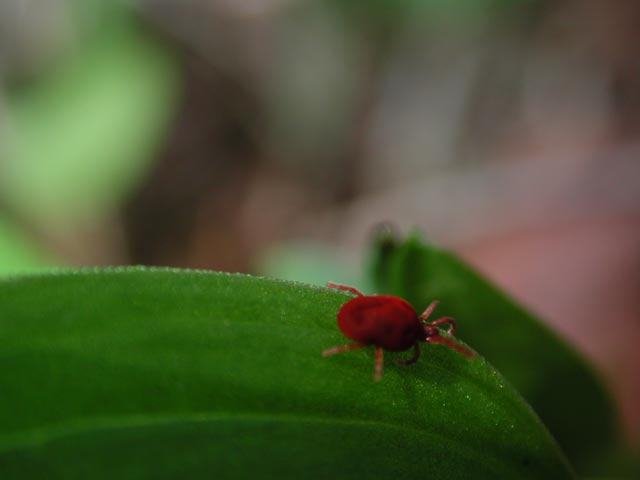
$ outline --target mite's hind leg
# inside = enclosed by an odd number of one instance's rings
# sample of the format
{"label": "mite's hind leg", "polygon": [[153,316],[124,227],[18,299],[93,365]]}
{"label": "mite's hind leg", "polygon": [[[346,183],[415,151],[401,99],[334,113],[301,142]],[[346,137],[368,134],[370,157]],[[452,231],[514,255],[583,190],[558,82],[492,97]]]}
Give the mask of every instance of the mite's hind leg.
{"label": "mite's hind leg", "polygon": [[364,294],[360,292],[360,291],[353,287],[348,286],[331,282],[327,282],[327,286],[330,288],[333,288],[338,290],[345,291],[349,292],[357,296],[364,296]]}
{"label": "mite's hind leg", "polygon": [[343,352],[357,349],[366,347],[368,345],[360,344],[351,344],[333,347],[325,350],[322,352],[322,356],[325,357]]}

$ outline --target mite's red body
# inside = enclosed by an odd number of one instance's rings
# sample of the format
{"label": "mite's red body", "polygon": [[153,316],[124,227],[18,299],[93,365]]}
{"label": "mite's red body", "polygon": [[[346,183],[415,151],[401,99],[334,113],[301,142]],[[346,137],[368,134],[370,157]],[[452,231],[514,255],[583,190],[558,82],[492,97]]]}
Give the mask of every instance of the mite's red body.
{"label": "mite's red body", "polygon": [[422,329],[417,313],[409,303],[398,297],[382,295],[356,297],[342,306],[338,314],[338,326],[347,337],[357,342],[368,345],[377,345],[388,351],[397,352],[407,350],[414,345]]}
{"label": "mite's red body", "polygon": [[407,360],[398,360],[397,363],[406,365],[414,363],[418,360],[420,353],[419,342],[443,344],[468,357],[475,356],[472,351],[448,338],[441,335],[439,325],[449,325],[448,333],[450,337],[455,333],[456,325],[455,320],[449,317],[443,317],[431,322],[425,322],[439,302],[432,302],[420,316],[409,303],[398,297],[386,295],[378,295],[366,296],[354,288],[329,282],[329,287],[349,292],[357,296],[342,306],[338,314],[338,325],[344,335],[358,343],[329,348],[323,352],[323,357],[346,351],[365,347],[371,345],[375,346],[376,360],[374,379],[380,380],[383,364],[383,350],[398,352],[414,348],[414,356]]}

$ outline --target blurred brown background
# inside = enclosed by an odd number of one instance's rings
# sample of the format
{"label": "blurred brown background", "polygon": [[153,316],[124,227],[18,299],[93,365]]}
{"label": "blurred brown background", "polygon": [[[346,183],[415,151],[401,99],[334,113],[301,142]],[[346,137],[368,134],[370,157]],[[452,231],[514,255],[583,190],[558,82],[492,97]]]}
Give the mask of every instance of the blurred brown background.
{"label": "blurred brown background", "polygon": [[420,1],[202,0],[8,0],[0,3],[0,273],[11,273],[55,265],[146,264],[250,272],[321,283],[326,279],[357,281],[359,264],[372,226],[389,220],[405,231],[417,226],[433,241],[453,249],[536,312],[591,359],[616,394],[629,438],[640,443],[640,294],[640,5],[637,1],[567,0]]}

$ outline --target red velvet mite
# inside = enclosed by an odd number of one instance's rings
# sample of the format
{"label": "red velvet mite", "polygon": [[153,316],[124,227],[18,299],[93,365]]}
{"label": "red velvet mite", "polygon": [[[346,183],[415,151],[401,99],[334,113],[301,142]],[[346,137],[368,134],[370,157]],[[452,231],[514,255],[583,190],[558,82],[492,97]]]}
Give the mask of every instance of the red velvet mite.
{"label": "red velvet mite", "polygon": [[398,360],[397,364],[406,365],[415,363],[420,355],[420,342],[433,343],[440,343],[454,349],[467,357],[474,357],[474,352],[440,334],[439,326],[449,324],[448,335],[452,336],[456,329],[455,319],[448,317],[443,317],[431,322],[425,322],[438,305],[437,301],[432,302],[420,316],[409,303],[401,298],[387,295],[364,295],[355,288],[327,282],[328,287],[352,293],[357,296],[342,306],[337,316],[338,325],[344,335],[358,343],[334,347],[323,351],[323,357],[372,345],[375,345],[375,380],[380,380],[383,367],[383,350],[394,352],[404,351],[413,347],[414,355],[406,360]]}

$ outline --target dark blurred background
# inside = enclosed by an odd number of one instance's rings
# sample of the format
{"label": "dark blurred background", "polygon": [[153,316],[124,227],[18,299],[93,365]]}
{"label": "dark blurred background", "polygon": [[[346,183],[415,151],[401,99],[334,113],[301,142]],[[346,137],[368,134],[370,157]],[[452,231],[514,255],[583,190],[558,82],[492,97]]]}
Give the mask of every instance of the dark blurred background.
{"label": "dark blurred background", "polygon": [[319,283],[329,279],[357,284],[362,280],[361,263],[373,225],[389,220],[404,231],[417,226],[433,241],[454,250],[537,313],[591,359],[613,391],[620,405],[628,438],[640,442],[640,163],[640,2],[591,0],[368,0],[3,0],[0,4],[0,274],[9,274],[52,266],[145,264],[248,272]]}

